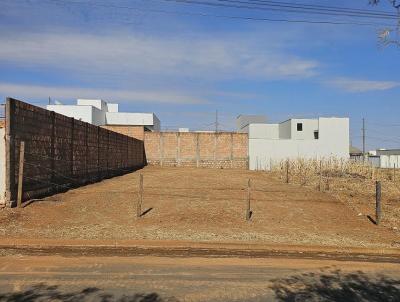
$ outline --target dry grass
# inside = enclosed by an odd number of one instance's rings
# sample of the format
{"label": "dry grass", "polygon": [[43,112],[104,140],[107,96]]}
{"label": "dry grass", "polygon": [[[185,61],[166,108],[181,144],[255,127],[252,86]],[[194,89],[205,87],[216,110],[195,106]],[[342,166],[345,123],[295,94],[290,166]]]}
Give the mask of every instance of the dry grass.
{"label": "dry grass", "polygon": [[331,158],[320,160],[309,160],[301,159],[281,162],[273,167],[273,173],[282,180],[286,182],[287,176],[287,166],[289,166],[289,182],[308,187],[312,187],[319,191],[328,191],[340,200],[344,202],[359,213],[373,217],[375,212],[375,185],[376,181],[380,181],[382,185],[382,201],[384,213],[383,225],[395,230],[400,230],[400,170],[375,168],[366,163],[341,160]]}

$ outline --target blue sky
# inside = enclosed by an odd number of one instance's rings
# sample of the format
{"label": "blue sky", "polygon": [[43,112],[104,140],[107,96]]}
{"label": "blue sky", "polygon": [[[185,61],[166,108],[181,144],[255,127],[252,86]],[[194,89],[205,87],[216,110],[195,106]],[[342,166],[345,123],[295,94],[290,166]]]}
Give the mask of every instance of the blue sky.
{"label": "blue sky", "polygon": [[[364,116],[367,121],[368,148],[400,147],[400,59],[400,49],[393,47],[381,48],[377,42],[378,27],[323,25],[255,21],[197,16],[192,14],[234,15],[260,18],[325,19],[318,16],[285,14],[281,12],[262,12],[191,5],[152,0],[110,1],[0,0],[0,97],[12,96],[37,105],[46,104],[48,97],[70,104],[80,97],[99,98],[120,103],[120,110],[143,112],[151,111],[157,114],[165,128],[188,127],[194,129],[207,129],[214,122],[216,109],[224,130],[234,129],[235,117],[239,114],[265,114],[272,123],[292,117],[347,116],[351,118],[351,134],[353,145],[361,146],[361,121]],[[366,0],[353,0],[350,5],[357,8],[372,9]],[[302,1],[303,3],[332,5],[332,1]],[[335,1],[334,6],[349,6],[351,1]],[[184,12],[189,15],[158,13],[154,11]],[[89,3],[102,3],[107,6],[94,6]],[[391,10],[388,6],[383,5],[380,10]]]}

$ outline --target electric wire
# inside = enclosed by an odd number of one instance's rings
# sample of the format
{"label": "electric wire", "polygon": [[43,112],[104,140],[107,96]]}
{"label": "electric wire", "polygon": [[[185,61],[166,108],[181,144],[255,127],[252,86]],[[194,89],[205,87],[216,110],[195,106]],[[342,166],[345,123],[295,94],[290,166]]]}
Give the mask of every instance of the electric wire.
{"label": "electric wire", "polygon": [[[329,25],[348,25],[357,26],[380,27],[390,27],[394,25],[392,24],[371,22],[345,21],[312,20],[302,19],[274,18],[261,17],[239,16],[216,14],[204,13],[198,12],[176,11],[167,10],[159,9],[153,9],[136,7],[128,6],[122,6],[109,4],[97,3],[84,3],[80,1],[56,0],[47,0],[53,3],[58,3],[76,5],[83,5],[97,7],[111,8],[132,10],[145,12],[166,14],[177,15],[190,16],[207,17],[229,19],[236,20],[253,21],[276,22],[291,23],[310,24],[314,25],[318,24]],[[125,24],[134,24],[127,22],[122,22]]]}

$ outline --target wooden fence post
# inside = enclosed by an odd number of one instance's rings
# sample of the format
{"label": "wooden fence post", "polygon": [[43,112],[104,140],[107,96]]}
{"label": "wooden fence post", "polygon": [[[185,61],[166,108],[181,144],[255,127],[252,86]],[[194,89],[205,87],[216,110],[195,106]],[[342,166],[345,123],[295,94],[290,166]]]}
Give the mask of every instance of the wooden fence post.
{"label": "wooden fence post", "polygon": [[24,165],[24,161],[25,145],[24,141],[21,141],[20,144],[19,164],[18,186],[17,206],[20,207],[21,207],[22,202],[23,188],[23,179]]}
{"label": "wooden fence post", "polygon": [[199,168],[200,164],[200,147],[199,138],[200,134],[198,132],[196,135],[196,167]]}
{"label": "wooden fence post", "polygon": [[329,176],[326,176],[326,181],[325,190],[328,191],[330,190],[330,181]]}
{"label": "wooden fence post", "polygon": [[376,181],[376,225],[379,225],[381,221],[381,183],[380,181]]}
{"label": "wooden fence post", "polygon": [[322,191],[322,161],[320,161],[319,174],[319,191]]}
{"label": "wooden fence post", "polygon": [[142,209],[143,195],[143,176],[144,175],[140,174],[139,179],[139,193],[136,211],[136,214],[137,218],[140,218],[142,213],[141,207]]}
{"label": "wooden fence post", "polygon": [[164,143],[163,134],[161,131],[159,134],[159,139],[160,161],[160,165],[162,168],[164,161]]}
{"label": "wooden fence post", "polygon": [[393,182],[395,182],[396,170],[396,164],[393,164]]}
{"label": "wooden fence post", "polygon": [[250,203],[251,197],[251,181],[252,180],[248,179],[248,186],[247,203],[246,216],[246,220],[249,221],[251,217],[251,207]]}
{"label": "wooden fence post", "polygon": [[286,162],[286,183],[289,183],[289,171],[290,167],[288,166],[290,165],[289,158]]}

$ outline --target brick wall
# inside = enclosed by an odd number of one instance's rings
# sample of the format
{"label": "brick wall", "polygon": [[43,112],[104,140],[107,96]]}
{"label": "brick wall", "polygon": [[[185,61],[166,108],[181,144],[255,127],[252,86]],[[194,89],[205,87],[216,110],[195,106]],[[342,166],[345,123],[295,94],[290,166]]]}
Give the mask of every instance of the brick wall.
{"label": "brick wall", "polygon": [[23,199],[29,199],[50,194],[73,187],[129,172],[142,167],[145,163],[143,141],[102,128],[13,99],[8,97],[6,107],[6,200],[10,206],[15,204],[17,195],[19,167],[19,155],[22,140],[25,145],[23,177]]}
{"label": "brick wall", "polygon": [[106,125],[101,127],[130,137],[132,137],[143,141],[144,139],[144,126],[132,126],[126,125],[121,126],[117,125]]}
{"label": "brick wall", "polygon": [[147,163],[151,165],[174,166],[214,167],[215,168],[239,168],[248,169],[248,135],[244,133],[225,132],[217,133],[175,132],[144,132],[144,141]]}

